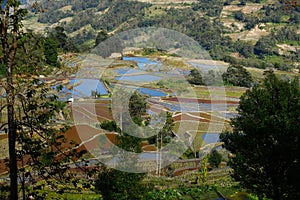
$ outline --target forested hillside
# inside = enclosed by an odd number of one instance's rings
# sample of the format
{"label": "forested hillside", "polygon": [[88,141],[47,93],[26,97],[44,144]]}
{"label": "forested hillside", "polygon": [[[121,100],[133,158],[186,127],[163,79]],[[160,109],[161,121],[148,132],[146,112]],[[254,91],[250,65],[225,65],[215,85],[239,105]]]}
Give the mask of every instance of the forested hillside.
{"label": "forested hillside", "polygon": [[42,0],[37,8],[32,9],[31,15],[29,15],[28,20],[36,20],[36,25],[45,24],[52,27],[59,26],[63,27],[66,33],[71,37],[81,50],[86,51],[94,46],[95,40],[99,31],[104,31],[112,35],[118,32],[139,27],[147,27],[151,26],[169,28],[183,33],[191,37],[200,43],[204,48],[210,52],[212,58],[225,61],[233,64],[239,63],[245,66],[262,68],[273,67],[281,70],[285,70],[289,71],[299,67],[298,63],[300,59],[299,47],[300,35],[299,37],[300,7],[283,0],[276,1],[272,0],[212,0],[190,1],[140,1],[116,0],[112,1],[108,0],[91,0],[87,1],[79,0],[72,0],[50,1]]}

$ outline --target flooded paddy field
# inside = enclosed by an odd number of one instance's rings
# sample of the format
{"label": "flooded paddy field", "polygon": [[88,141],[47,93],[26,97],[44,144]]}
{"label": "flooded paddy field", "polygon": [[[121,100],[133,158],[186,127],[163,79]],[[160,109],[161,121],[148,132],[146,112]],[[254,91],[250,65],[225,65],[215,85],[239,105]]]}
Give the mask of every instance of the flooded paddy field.
{"label": "flooded paddy field", "polygon": [[[109,67],[99,66],[81,74],[80,78],[70,80],[65,86],[65,92],[71,94],[74,99],[72,103],[72,117],[77,127],[83,124],[95,130],[95,124],[107,120],[113,120],[113,116],[111,108],[111,93],[116,85],[126,88],[131,88],[136,90],[143,95],[145,95],[149,106],[147,112],[149,116],[156,115],[162,112],[168,111],[173,113],[173,119],[175,123],[174,132],[183,130],[192,134],[196,143],[206,144],[218,142],[218,138],[219,132],[229,127],[230,118],[236,116],[235,108],[237,107],[240,95],[245,91],[245,88],[241,88],[218,86],[192,86],[186,80],[190,70],[194,65],[205,72],[212,70],[225,70],[225,66],[216,66],[209,63],[198,63],[194,61],[189,63],[179,60],[178,63],[165,59],[141,57],[128,57],[112,62]],[[155,147],[146,144],[142,147],[145,152],[155,151]],[[92,146],[97,145],[94,138],[88,142]],[[100,93],[100,96],[93,96],[94,92]],[[98,73],[102,75],[97,78],[93,76]],[[96,67],[96,61],[94,60],[91,65]],[[84,132],[90,132],[88,128],[82,131]],[[178,134],[185,134],[182,131]],[[96,71],[101,69],[101,73]]]}

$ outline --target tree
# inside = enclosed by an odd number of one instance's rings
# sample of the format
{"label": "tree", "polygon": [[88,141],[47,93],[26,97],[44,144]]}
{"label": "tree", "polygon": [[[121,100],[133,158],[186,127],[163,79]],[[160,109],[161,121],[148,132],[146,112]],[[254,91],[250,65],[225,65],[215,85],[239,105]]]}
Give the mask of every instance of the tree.
{"label": "tree", "polygon": [[204,85],[204,83],[202,77],[200,73],[197,69],[192,69],[190,72],[188,79],[188,82],[192,84],[199,85]]}
{"label": "tree", "polygon": [[[145,186],[141,182],[145,176],[145,173],[132,173],[125,171],[130,167],[132,171],[138,161],[133,157],[130,163],[128,162],[128,158],[126,154],[122,154],[122,152],[115,152],[116,156],[118,156],[118,169],[109,168],[105,167],[100,171],[97,178],[95,182],[95,189],[102,194],[104,200],[119,199],[125,200],[138,199],[143,199],[144,194],[146,190]],[[132,152],[138,153],[142,153],[141,144],[141,139],[127,134],[123,132],[120,132],[117,138],[117,144],[121,149]],[[124,168],[124,171],[119,170]],[[119,128],[116,129],[119,130]]]}
{"label": "tree", "polygon": [[131,116],[141,116],[141,115],[146,113],[146,104],[145,97],[144,97],[136,91],[135,91],[130,98],[129,105],[129,111]]}
{"label": "tree", "polygon": [[72,39],[68,38],[68,37],[65,32],[64,28],[60,26],[56,26],[53,30],[50,30],[48,34],[48,38],[54,39],[57,44],[58,44],[58,48],[63,50],[65,51],[69,51],[78,52],[78,49],[74,43]]}
{"label": "tree", "polygon": [[240,41],[242,40],[237,40],[234,45],[234,47],[236,50],[237,51],[243,56],[247,58],[251,56],[251,54],[252,56],[254,52],[254,48],[253,46],[250,42]]}
{"label": "tree", "polygon": [[94,44],[95,47],[99,45],[97,44],[99,44],[103,41],[107,39],[109,37],[106,31],[101,31],[99,32],[98,32],[95,42],[95,46]]}
{"label": "tree", "polygon": [[57,48],[57,44],[54,40],[50,38],[46,38],[44,44],[44,53],[46,61],[46,63],[52,66],[57,66],[58,64],[57,60],[58,58]]}
{"label": "tree", "polygon": [[67,44],[68,37],[64,32],[64,28],[60,26],[56,26],[53,31],[49,33],[50,37],[54,39],[54,41],[55,39],[58,45],[59,43],[59,48],[63,49]]}
{"label": "tree", "polygon": [[218,167],[222,160],[222,155],[216,150],[215,150],[209,155],[208,160],[208,161],[212,167],[218,168]]}
{"label": "tree", "polygon": [[264,55],[273,55],[275,53],[274,49],[275,43],[276,45],[275,37],[273,36],[267,35],[269,36],[264,36],[260,38],[257,42],[254,47],[254,52],[255,54],[260,56],[261,58]]}
{"label": "tree", "polygon": [[134,173],[130,173],[121,171],[114,169],[104,167],[99,174],[98,177],[95,182],[95,190],[101,193],[104,200],[120,199],[123,200],[132,200],[143,199],[143,196],[145,196],[145,191],[144,187],[141,183],[141,182],[145,175],[144,174]]}
{"label": "tree", "polygon": [[230,65],[227,69],[227,71],[223,73],[222,77],[224,82],[228,84],[231,84],[235,86],[248,87],[249,87],[252,85],[253,81],[251,74],[242,66],[237,64],[233,65]]}
{"label": "tree", "polygon": [[[64,114],[66,103],[59,100],[55,89],[37,78],[39,72],[51,73],[51,70],[47,70],[41,71],[41,65],[40,51],[35,51],[40,49],[40,43],[35,40],[33,34],[27,31],[22,32],[22,26],[21,22],[26,14],[26,10],[20,8],[20,2],[15,0],[6,0],[0,8],[1,12],[0,29],[0,62],[5,70],[5,77],[1,80],[0,84],[5,90],[6,105],[1,107],[1,111],[7,108],[7,121],[2,125],[8,125],[9,155],[8,162],[10,181],[10,194],[9,199],[14,200],[18,200],[18,175],[23,195],[23,199],[26,199],[26,188],[31,187],[36,192],[38,187],[34,184],[42,178],[45,178],[48,185],[50,179],[57,176],[61,179],[67,176],[69,181],[73,180],[70,173],[65,173],[70,167],[64,163],[73,161],[82,156],[82,152],[77,152],[75,145],[63,145],[67,139],[62,135],[68,127],[66,123]],[[35,192],[35,198],[40,199]],[[58,86],[58,91],[62,88]],[[22,55],[22,59],[18,58]]]}
{"label": "tree", "polygon": [[237,117],[232,119],[231,123],[233,130],[221,134],[221,139],[224,143],[224,147],[230,151],[234,155],[231,159],[231,165],[234,170],[233,177],[238,181],[246,188],[257,194],[261,198],[264,196],[277,200],[292,199],[300,199],[300,193],[299,181],[300,161],[299,129],[300,125],[300,89],[298,77],[292,80],[282,79],[275,76],[273,72],[268,72],[265,79],[261,84],[255,85],[252,89],[247,91],[241,98]]}
{"label": "tree", "polygon": [[135,91],[130,98],[129,103],[129,112],[132,118],[133,117],[142,117],[140,116],[146,113],[146,104],[145,97],[144,97],[136,91]]}
{"label": "tree", "polygon": [[9,150],[9,157],[10,179],[10,199],[14,200],[18,200],[18,184],[17,177],[18,173],[17,162],[16,145],[17,133],[15,119],[15,112],[14,108],[15,100],[15,95],[13,78],[14,72],[14,67],[15,57],[18,46],[18,42],[20,34],[20,23],[26,14],[26,10],[19,8],[20,2],[13,0],[8,0],[5,2],[1,0],[1,7],[0,9],[1,13],[0,30],[1,28],[0,34],[2,51],[1,54],[0,63],[6,67],[6,92],[8,124]]}

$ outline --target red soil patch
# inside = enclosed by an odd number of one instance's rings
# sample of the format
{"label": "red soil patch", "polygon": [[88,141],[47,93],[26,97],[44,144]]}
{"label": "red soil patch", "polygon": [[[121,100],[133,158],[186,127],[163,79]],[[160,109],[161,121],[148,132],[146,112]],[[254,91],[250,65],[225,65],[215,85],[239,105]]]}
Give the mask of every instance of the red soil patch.
{"label": "red soil patch", "polygon": [[[116,143],[116,134],[112,133],[106,133],[102,130],[99,130],[87,125],[79,125],[71,127],[66,133],[63,134],[66,140],[64,143],[61,138],[61,151],[63,151],[67,155],[71,153],[72,149],[76,149],[77,153],[83,150],[87,151],[91,149],[93,149],[100,146],[101,144],[101,148],[109,148],[113,145],[112,144]],[[9,171],[5,164],[4,159],[0,160],[0,175]],[[29,156],[25,156],[27,157],[23,158],[25,163],[29,160]],[[101,143],[99,138],[101,136],[105,138],[105,140],[101,140],[102,141]],[[63,156],[57,156],[57,160],[62,159]],[[18,166],[21,167],[21,163],[19,161]],[[76,161],[77,158],[72,158]],[[77,144],[80,146],[75,146],[75,144]]]}
{"label": "red soil patch", "polygon": [[197,166],[199,167],[187,167],[179,169],[173,172],[173,176],[178,176],[183,174],[188,171],[193,171],[201,169],[201,166]]}
{"label": "red soil patch", "polygon": [[142,147],[149,145],[148,141],[142,141],[141,144]]}
{"label": "red soil patch", "polygon": [[230,100],[224,101],[226,100],[211,100],[199,99],[187,98],[183,98],[171,97],[169,98],[162,98],[162,100],[167,101],[179,102],[190,103],[199,103],[216,104],[231,104],[238,105],[239,103],[240,102]]}
{"label": "red soil patch", "polygon": [[157,150],[155,146],[153,145],[147,145],[143,147],[142,148],[143,151],[148,151],[146,152],[151,151],[156,151]]}

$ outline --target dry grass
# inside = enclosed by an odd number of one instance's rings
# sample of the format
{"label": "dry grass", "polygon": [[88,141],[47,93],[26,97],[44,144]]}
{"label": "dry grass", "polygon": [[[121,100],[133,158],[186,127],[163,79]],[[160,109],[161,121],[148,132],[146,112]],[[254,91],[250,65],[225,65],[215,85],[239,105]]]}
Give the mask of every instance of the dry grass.
{"label": "dry grass", "polygon": [[254,28],[249,31],[244,31],[239,33],[235,33],[229,34],[227,35],[229,36],[235,41],[239,39],[239,40],[250,41],[254,42],[258,41],[260,37],[270,34],[264,29],[260,29],[258,25],[256,25],[255,28]]}
{"label": "dry grass", "polygon": [[68,6],[63,7],[58,10],[62,11],[71,11],[72,9],[72,5],[68,5]]}
{"label": "dry grass", "polygon": [[64,22],[68,23],[72,21],[73,17],[66,17],[68,18],[64,18],[59,21],[59,23],[63,23]]}

